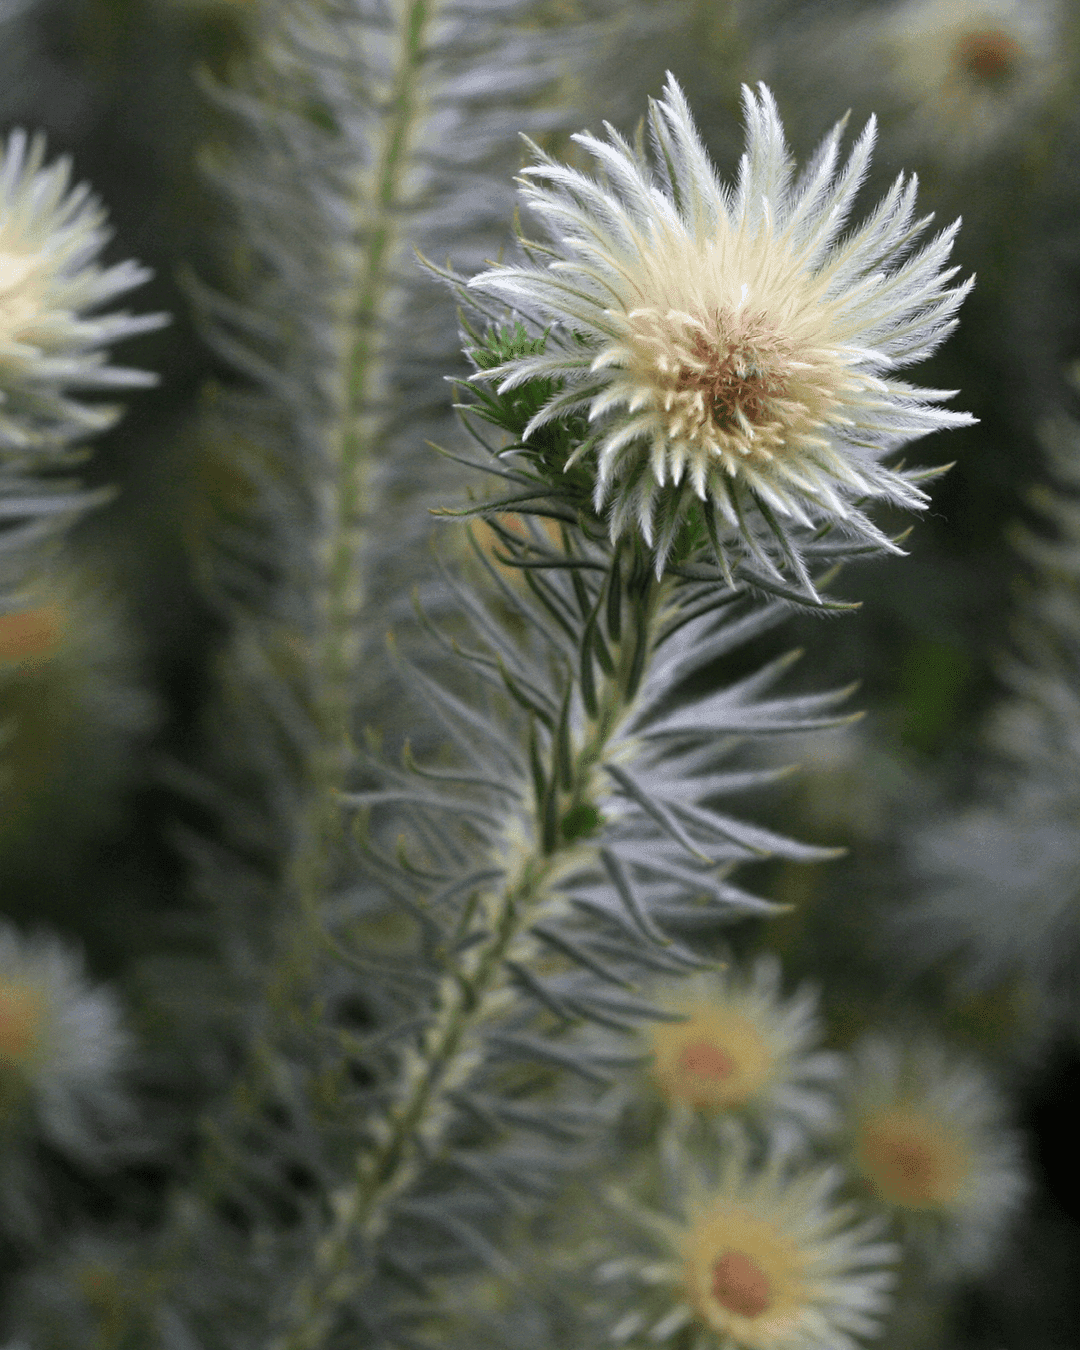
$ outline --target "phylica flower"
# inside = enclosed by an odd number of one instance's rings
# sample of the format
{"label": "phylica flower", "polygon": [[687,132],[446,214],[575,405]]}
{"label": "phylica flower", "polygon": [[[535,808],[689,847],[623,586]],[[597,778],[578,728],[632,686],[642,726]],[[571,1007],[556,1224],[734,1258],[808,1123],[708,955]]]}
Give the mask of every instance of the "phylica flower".
{"label": "phylica flower", "polygon": [[892,373],[932,352],[956,323],[953,316],[972,283],[948,286],[957,269],[943,270],[959,221],[913,254],[910,246],[931,219],[913,220],[916,181],[900,178],[862,226],[838,241],[869,160],[876,129],[871,119],[843,167],[839,167],[839,122],[796,182],[772,94],[743,88],[748,143],[734,188],[721,184],[697,133],[680,87],[669,75],[664,99],[649,103],[655,165],[608,126],[608,142],[585,133],[575,136],[606,175],[601,182],[536,152],[540,162],[523,170],[522,197],[550,226],[549,265],[497,266],[469,283],[553,324],[543,353],[524,353],[475,378],[497,378],[505,391],[534,378],[553,380],[553,392],[526,428],[525,439],[551,420],[586,410],[595,431],[577,454],[596,454],[595,509],[609,511],[612,539],[638,528],[661,569],[683,524],[694,520],[726,569],[729,557],[785,558],[808,584],[789,531],[826,525],[890,546],[855,503],[875,496],[911,508],[927,500],[909,475],[883,467],[882,456],[935,429],[968,424],[971,417],[935,406],[954,392],[915,388]]}
{"label": "phylica flower", "polygon": [[101,823],[116,806],[122,786],[131,780],[136,748],[154,724],[156,708],[141,683],[121,608],[98,568],[55,565],[50,576],[36,580],[7,602],[19,606],[0,613],[0,854],[10,856],[25,847],[56,857],[58,834],[62,850]]}
{"label": "phylica flower", "polygon": [[[84,977],[79,960],[57,940],[41,936],[25,938],[8,926],[0,926],[0,1129],[25,1133],[28,1125],[62,1150],[83,1154],[96,1150],[99,1126],[123,1113],[118,1078],[128,1051],[128,1037],[121,1027],[116,1004],[105,990],[91,986]],[[10,1137],[4,1143],[4,1152],[10,1152]]]}
{"label": "phylica flower", "polygon": [[65,157],[43,168],[45,145],[40,135],[29,142],[22,131],[14,131],[0,148],[0,450],[22,450],[56,435],[69,439],[108,427],[119,415],[113,406],[85,404],[69,395],[75,389],[108,389],[156,383],[154,374],[108,365],[105,345],[165,324],[166,315],[94,314],[101,306],[146,280],[151,272],[130,261],[104,268],[94,261],[109,238],[104,212],[85,184],[69,189],[70,163]]}
{"label": "phylica flower", "polygon": [[787,1000],[781,995],[781,968],[776,958],[763,954],[745,975],[726,971],[699,974],[654,992],[654,1001],[666,1011],[681,1014],[686,1020],[653,1023],[646,1033],[653,1054],[649,1074],[663,1099],[708,1112],[746,1112],[762,1116],[793,1116],[810,1123],[829,1116],[829,1099],[821,1087],[837,1074],[837,1057],[817,1050],[816,994],[806,986]]}
{"label": "phylica flower", "polygon": [[880,15],[879,41],[888,66],[888,76],[898,98],[908,107],[912,132],[943,158],[953,160],[982,155],[1007,138],[1026,130],[1065,80],[1067,69],[1062,57],[1064,42],[1061,7],[1057,0],[905,0]]}
{"label": "phylica flower", "polygon": [[901,1219],[906,1235],[922,1243],[935,1269],[964,1268],[975,1271],[987,1263],[1026,1190],[1018,1138],[1006,1123],[1004,1108],[987,1076],[974,1065],[950,1059],[939,1045],[924,1040],[902,1044],[871,1036],[857,1047],[849,1097],[847,1126],[851,1165],[868,1190]]}
{"label": "phylica flower", "polygon": [[853,1208],[835,1200],[842,1173],[831,1167],[792,1172],[773,1157],[757,1170],[748,1165],[746,1150],[717,1138],[720,1163],[712,1180],[687,1174],[679,1218],[647,1210],[637,1215],[665,1251],[635,1268],[634,1261],[616,1260],[600,1270],[601,1277],[626,1278],[647,1287],[633,1299],[636,1306],[615,1328],[615,1341],[638,1337],[657,1344],[695,1327],[699,1337],[680,1339],[678,1343],[743,1350],[854,1350],[856,1337],[876,1334],[893,1279],[889,1266],[897,1256],[896,1246],[879,1240],[880,1226],[874,1219],[854,1222]]}

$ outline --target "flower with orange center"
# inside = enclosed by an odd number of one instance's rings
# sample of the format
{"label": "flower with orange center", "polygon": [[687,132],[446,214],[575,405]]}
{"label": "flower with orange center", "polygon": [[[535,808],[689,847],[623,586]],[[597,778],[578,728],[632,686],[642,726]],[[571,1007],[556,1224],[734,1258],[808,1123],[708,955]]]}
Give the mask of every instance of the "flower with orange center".
{"label": "flower with orange center", "polygon": [[931,352],[954,325],[954,315],[970,285],[949,286],[956,269],[944,270],[955,226],[911,254],[911,242],[928,222],[913,220],[914,186],[901,178],[865,224],[835,244],[868,164],[875,133],[872,121],[841,168],[839,124],[796,182],[772,94],[744,89],[748,144],[734,188],[721,184],[698,135],[681,89],[670,75],[663,99],[649,105],[655,163],[609,128],[606,142],[584,133],[573,137],[592,155],[605,178],[599,182],[536,151],[540,162],[523,170],[522,197],[548,224],[554,242],[540,247],[548,266],[499,266],[474,277],[469,286],[504,300],[547,327],[542,351],[532,348],[473,378],[498,380],[501,392],[541,379],[553,390],[526,428],[523,440],[554,419],[585,414],[593,428],[567,461],[595,456],[594,510],[606,513],[612,539],[636,530],[652,550],[658,574],[678,539],[705,541],[727,573],[734,562],[776,573],[788,568],[810,587],[798,546],[799,531],[827,525],[892,548],[855,502],[874,497],[917,508],[927,500],[910,475],[885,468],[883,457],[919,436],[972,419],[936,406],[950,394],[897,381],[894,372]]}
{"label": "flower with orange center", "polygon": [[753,1022],[733,1011],[724,1012],[707,1004],[690,1006],[686,1022],[658,1024],[650,1033],[654,1053],[653,1076],[664,1096],[676,1100],[683,1100],[695,1107],[721,1110],[743,1106],[762,1088],[769,1078],[772,1057]]}
{"label": "flower with orange center", "polygon": [[830,1106],[824,1085],[837,1074],[837,1057],[814,1049],[819,1035],[815,1016],[816,994],[805,987],[786,1000],[781,993],[782,973],[778,962],[770,955],[761,955],[745,973],[728,970],[701,974],[655,990],[653,999],[667,1012],[683,1015],[684,1020],[653,1023],[647,1032],[652,1055],[651,1078],[663,1099],[708,1112],[749,1111],[759,1116],[798,1116],[805,1125],[828,1116]]}
{"label": "flower with orange center", "polygon": [[43,936],[24,937],[6,924],[0,924],[0,1130],[4,1131],[3,1148],[10,1152],[15,1138],[28,1129],[47,1138],[54,1147],[83,1155],[93,1145],[95,1130],[116,1109],[118,1101],[116,1077],[128,1044],[110,994],[89,985],[81,973],[79,958],[54,939]]}
{"label": "flower with orange center", "polygon": [[700,1321],[717,1333],[733,1335],[742,1344],[768,1344],[797,1311],[805,1295],[799,1247],[770,1221],[721,1204],[711,1213],[704,1215],[686,1236],[684,1283],[690,1303]]}
{"label": "flower with orange center", "polygon": [[989,29],[968,31],[960,35],[955,45],[953,56],[954,65],[973,79],[990,86],[1007,84],[1016,74],[1023,52],[1018,40],[1000,30]]}
{"label": "flower with orange center", "polygon": [[972,1162],[966,1142],[948,1129],[947,1124],[909,1106],[899,1105],[868,1114],[860,1119],[856,1127],[855,1158],[858,1170],[884,1201],[910,1209],[939,1209],[946,1206],[959,1195]]}
{"label": "flower with orange center", "polygon": [[834,1200],[842,1176],[836,1167],[792,1171],[775,1153],[759,1166],[751,1165],[745,1140],[722,1129],[698,1157],[669,1139],[666,1153],[675,1157],[679,1218],[622,1204],[660,1244],[665,1254],[641,1261],[640,1280],[633,1260],[617,1259],[599,1270],[600,1278],[625,1277],[646,1287],[631,1296],[638,1307],[615,1326],[616,1342],[643,1335],[652,1343],[661,1343],[694,1327],[707,1338],[684,1340],[698,1347],[719,1346],[727,1350],[855,1350],[857,1337],[875,1333],[893,1279],[888,1267],[898,1253],[892,1244],[879,1241],[880,1223],[872,1219],[853,1223],[852,1207]]}
{"label": "flower with orange center", "polygon": [[866,1190],[896,1214],[909,1234],[929,1250],[937,1267],[977,1269],[989,1260],[1008,1220],[1013,1216],[1026,1188],[1019,1141],[1006,1122],[1004,1109],[989,1079],[974,1064],[952,1059],[940,1046],[925,1040],[903,1043],[870,1036],[856,1048],[851,1082],[846,1086],[848,1150],[852,1166]]}
{"label": "flower with orange center", "polygon": [[139,766],[136,748],[154,722],[154,703],[139,683],[139,675],[121,607],[100,567],[54,558],[49,575],[26,580],[9,599],[19,606],[0,614],[0,854],[13,860],[24,847],[33,856],[43,847],[55,858],[101,827],[120,804],[119,792]]}
{"label": "flower with orange center", "polygon": [[910,131],[942,159],[953,161],[981,157],[1010,137],[1016,141],[1048,107],[1067,77],[1066,36],[1060,0],[906,0],[881,13],[878,40],[896,98],[907,107]]}

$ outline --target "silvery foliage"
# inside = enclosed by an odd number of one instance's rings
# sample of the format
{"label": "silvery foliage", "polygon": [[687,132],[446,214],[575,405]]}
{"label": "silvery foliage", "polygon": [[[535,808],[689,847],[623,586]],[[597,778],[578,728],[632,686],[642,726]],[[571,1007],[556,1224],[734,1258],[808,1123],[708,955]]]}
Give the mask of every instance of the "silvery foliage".
{"label": "silvery foliage", "polygon": [[[502,55],[481,43],[475,79],[461,74],[466,21],[460,13],[410,48],[407,11],[345,6],[295,15],[259,36],[259,61],[242,86],[215,94],[244,124],[239,152],[210,162],[237,205],[253,286],[242,302],[198,287],[216,347],[251,380],[252,394],[229,397],[221,432],[249,479],[258,511],[226,514],[207,558],[212,591],[237,624],[225,662],[230,749],[265,794],[256,807],[233,787],[205,791],[223,809],[231,844],[192,839],[199,889],[213,909],[235,991],[231,1041],[251,1053],[256,1092],[226,1097],[194,1210],[179,1200],[174,1225],[189,1253],[158,1320],[207,1344],[256,1345],[269,1326],[282,1348],[404,1336],[410,1280],[494,1254],[495,1213],[517,1191],[543,1192],[564,1168],[567,1136],[594,1136],[599,1106],[564,1080],[605,1081],[620,1062],[596,1063],[563,1024],[631,1024],[649,1009],[628,987],[639,972],[696,968],[700,959],[666,932],[770,909],[728,875],[741,860],[823,855],[709,807],[711,798],[759,786],[773,776],[729,762],[745,736],[835,723],[839,694],[770,698],[765,695],[790,662],[784,658],[681,711],[670,699],[682,682],[772,628],[798,598],[781,586],[766,602],[689,557],[675,606],[636,631],[646,574],[565,512],[568,554],[494,525],[525,588],[490,570],[494,609],[451,582],[435,593],[437,608],[456,607],[474,633],[470,690],[492,682],[491,705],[461,696],[462,676],[415,667],[423,718],[435,719],[457,749],[445,768],[353,766],[374,785],[350,799],[371,820],[355,847],[326,854],[314,947],[298,1005],[322,1011],[283,1022],[269,998],[276,963],[289,964],[289,868],[310,844],[310,767],[327,747],[327,704],[345,693],[368,708],[366,683],[349,684],[361,658],[361,623],[377,632],[364,577],[409,573],[417,536],[395,530],[394,497],[428,475],[419,457],[425,414],[443,385],[447,306],[424,328],[423,277],[407,271],[407,241],[438,257],[441,239],[481,240],[490,212],[506,205],[478,169],[515,117],[505,108],[482,115],[473,101],[533,87],[550,72],[527,62],[545,43],[510,35]],[[619,749],[605,756],[576,818],[563,802],[574,746],[632,633],[639,639],[622,675]],[[506,928],[499,885],[526,855],[573,853],[571,870],[537,890],[535,914]],[[443,1071],[431,1039],[472,979],[495,1010],[469,1026],[469,1051]],[[416,926],[403,952],[371,946],[387,913],[408,914]],[[430,1072],[449,1079],[415,1120],[400,1105]],[[343,626],[343,669],[332,675],[315,657],[335,621]],[[351,594],[336,593],[326,562],[332,539],[343,551]],[[407,132],[408,157],[391,182],[381,152]],[[376,1201],[360,1195],[373,1156],[387,1173]],[[429,147],[449,139],[465,162],[433,164]],[[810,547],[820,564],[846,553],[826,539]],[[505,1098],[505,1075],[523,1076],[522,1100]],[[514,474],[485,454],[474,469]],[[409,105],[388,95],[403,84],[416,90]],[[413,841],[399,857],[392,840],[403,829]],[[528,1087],[560,1099],[532,1106]],[[550,982],[539,973],[554,961],[566,968]],[[583,842],[605,821],[601,845]],[[314,1090],[329,1075],[332,1100]],[[393,123],[407,105],[416,123]]]}
{"label": "silvery foliage", "polygon": [[1020,977],[1033,996],[1075,1019],[1076,1005],[1072,979],[1080,937],[1080,855],[1074,825],[1078,802],[1076,765],[1080,759],[1080,699],[1076,690],[1080,661],[1080,459],[1077,427],[1061,416],[1043,434],[1053,481],[1032,498],[1050,527],[1044,533],[1023,532],[1017,541],[1028,566],[1022,608],[1014,622],[1014,648],[999,670],[1010,694],[996,708],[989,732],[990,760],[984,767],[977,797],[966,809],[922,829],[912,840],[910,857],[919,888],[910,907],[900,915],[901,930],[915,939],[914,954],[925,961],[959,954],[961,978],[976,988]]}
{"label": "silvery foliage", "polygon": [[[500,558],[477,560],[483,588],[450,576],[433,598],[443,616],[427,656],[406,665],[418,724],[440,728],[445,747],[417,758],[350,744],[358,710],[384,707],[367,690],[365,659],[386,617],[374,581],[411,572],[419,551],[415,483],[427,481],[423,430],[442,426],[451,320],[421,302],[428,280],[410,268],[410,243],[435,256],[451,241],[460,266],[478,266],[486,228],[508,212],[484,165],[523,120],[542,130],[543,115],[508,110],[509,95],[536,102],[551,59],[581,35],[515,32],[518,5],[383,6],[359,2],[268,13],[249,75],[214,95],[237,118],[236,151],[210,162],[236,208],[244,280],[232,297],[193,282],[214,345],[249,385],[224,400],[213,432],[244,481],[204,541],[206,587],[233,627],[222,657],[219,759],[187,784],[222,816],[220,837],[187,840],[221,954],[214,994],[223,1006],[216,1103],[204,1119],[191,1174],[175,1193],[162,1235],[120,1268],[140,1337],[168,1348],[412,1345],[434,1311],[433,1278],[487,1264],[505,1273],[500,1222],[516,1206],[538,1210],[568,1168],[594,1157],[630,1058],[620,1033],[657,1014],[636,990],[651,975],[700,969],[699,933],[772,908],[731,876],[743,862],[828,856],[715,805],[776,777],[741,758],[756,737],[837,724],[843,693],[776,695],[789,656],[732,675],[745,645],[765,638],[802,597],[782,584],[723,571],[692,548],[680,548],[663,579],[639,549],[611,542],[589,513],[590,487],[532,458],[515,421],[523,391],[474,395],[472,470],[501,478],[506,498],[484,505]],[[465,336],[479,368],[484,345],[518,340],[505,316],[480,315]],[[815,570],[859,551],[824,534],[803,551]],[[478,434],[477,416],[510,433],[511,450]],[[548,433],[582,439],[571,419]],[[505,508],[527,521],[521,534],[501,517]]]}

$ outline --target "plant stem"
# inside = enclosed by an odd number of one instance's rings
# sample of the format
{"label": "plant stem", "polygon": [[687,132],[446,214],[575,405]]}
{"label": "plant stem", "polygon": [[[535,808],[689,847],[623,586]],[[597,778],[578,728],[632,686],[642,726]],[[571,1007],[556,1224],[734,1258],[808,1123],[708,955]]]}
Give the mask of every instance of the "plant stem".
{"label": "plant stem", "polygon": [[352,759],[352,732],[359,680],[361,614],[367,592],[362,555],[366,521],[375,516],[373,473],[379,450],[381,418],[373,409],[382,391],[386,322],[406,227],[406,174],[422,108],[418,89],[426,37],[433,15],[430,0],[393,7],[397,22],[394,70],[371,150],[372,173],[357,173],[353,191],[353,217],[356,223],[355,273],[335,314],[340,362],[316,437],[321,443],[306,448],[309,484],[315,515],[304,571],[284,584],[304,590],[297,599],[315,614],[298,681],[315,731],[297,771],[302,802],[275,885],[279,929],[262,996],[263,1031],[253,1038],[248,1058],[204,1143],[193,1183],[177,1199],[164,1255],[176,1278],[187,1263],[201,1219],[218,1200],[227,1171],[219,1158],[218,1137],[237,1138],[245,1120],[256,1118],[273,1090],[281,1033],[291,1036],[311,1026],[316,1012],[308,1005],[313,972],[324,946],[322,908],[338,864],[343,831],[340,797]]}
{"label": "plant stem", "polygon": [[[288,1326],[271,1344],[273,1350],[319,1350],[332,1330],[338,1309],[365,1285],[371,1263],[363,1258],[391,1221],[393,1203],[414,1183],[424,1162],[439,1153],[454,1117],[452,1095],[466,1085],[486,1056],[485,1030],[516,997],[507,962],[536,970],[544,951],[530,931],[535,924],[562,912],[566,903],[556,889],[560,880],[595,856],[593,845],[557,837],[552,847],[538,801],[527,841],[509,848],[508,883],[499,891],[478,895],[471,922],[487,937],[466,949],[440,982],[437,1010],[416,1057],[406,1060],[394,1104],[374,1129],[377,1143],[358,1152],[351,1180],[332,1197],[333,1216],[330,1228],[313,1253],[313,1267],[295,1291],[286,1315]],[[646,570],[644,584],[640,572],[627,582],[627,626],[618,645],[614,673],[601,682],[596,717],[587,720],[573,757],[573,781],[563,797],[567,804],[590,800],[597,792],[596,774],[631,707],[653,640],[665,590]],[[557,773],[553,742],[546,771],[550,783]]]}

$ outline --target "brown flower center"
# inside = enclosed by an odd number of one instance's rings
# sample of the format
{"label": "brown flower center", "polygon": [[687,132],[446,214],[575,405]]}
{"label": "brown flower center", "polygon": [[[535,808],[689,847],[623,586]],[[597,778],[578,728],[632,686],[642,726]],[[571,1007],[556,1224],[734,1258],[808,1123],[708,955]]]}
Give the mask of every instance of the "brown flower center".
{"label": "brown flower center", "polygon": [[34,609],[0,614],[0,662],[18,662],[26,658],[48,654],[58,644],[60,629],[60,613],[56,606],[46,605]]}
{"label": "brown flower center", "polygon": [[712,1266],[712,1296],[722,1307],[742,1317],[751,1318],[759,1316],[771,1306],[771,1292],[768,1278],[759,1265],[745,1253],[738,1251],[727,1251]]}
{"label": "brown flower center", "polygon": [[956,44],[955,57],[957,65],[962,72],[976,81],[994,87],[1000,87],[1008,83],[1014,76],[1022,54],[1022,49],[1017,41],[999,29],[965,33]]}
{"label": "brown flower center", "polygon": [[913,1207],[932,1207],[947,1201],[961,1183],[965,1170],[963,1154],[953,1139],[939,1131],[937,1138],[903,1118],[866,1124],[862,1129],[859,1150],[861,1170],[882,1197],[892,1202]]}
{"label": "brown flower center", "polygon": [[700,422],[722,432],[734,431],[752,436],[755,430],[776,420],[769,404],[787,394],[787,383],[780,369],[775,337],[769,340],[765,333],[748,333],[742,333],[710,340],[702,332],[693,332],[688,345],[691,360],[680,365],[674,377],[674,390],[698,404]]}
{"label": "brown flower center", "polygon": [[689,1043],[681,1052],[678,1059],[678,1067],[692,1076],[720,1080],[727,1079],[735,1069],[735,1062],[719,1047],[703,1041]]}
{"label": "brown flower center", "polygon": [[17,1063],[24,1060],[37,1035],[40,1018],[39,998],[34,991],[17,985],[0,986],[0,1063]]}
{"label": "brown flower center", "polygon": [[687,468],[696,476],[697,491],[702,491],[705,472],[720,464],[733,475],[749,464],[757,468],[800,445],[803,435],[819,434],[836,399],[837,371],[822,365],[820,352],[785,331],[765,309],[749,309],[744,288],[742,300],[732,307],[719,306],[711,310],[642,308],[629,313],[631,358],[628,368],[638,401],[641,386],[651,387],[661,440],[669,443],[676,482]]}

